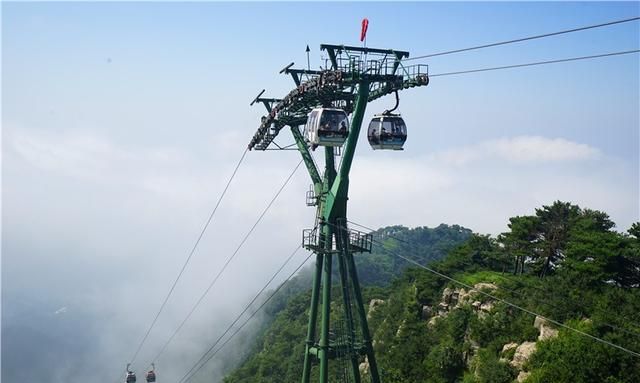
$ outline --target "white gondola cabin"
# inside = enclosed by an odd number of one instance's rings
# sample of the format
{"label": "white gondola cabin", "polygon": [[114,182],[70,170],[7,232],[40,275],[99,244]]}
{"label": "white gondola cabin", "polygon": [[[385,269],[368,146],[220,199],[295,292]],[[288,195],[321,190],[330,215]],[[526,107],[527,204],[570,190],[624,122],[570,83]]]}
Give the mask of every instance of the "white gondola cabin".
{"label": "white gondola cabin", "polygon": [[146,379],[147,383],[152,383],[156,382],[155,365],[156,364],[152,363],[152,369],[147,372],[146,375]]}
{"label": "white gondola cabin", "polygon": [[368,127],[368,140],[371,146],[375,150],[381,149],[396,150],[402,150],[407,137],[407,129],[403,119],[399,114],[392,114],[382,114],[374,115]]}
{"label": "white gondola cabin", "polygon": [[349,123],[347,114],[344,110],[336,108],[317,108],[310,111],[305,128],[306,140],[311,144],[314,149],[318,146],[342,146],[347,138],[349,131]]}
{"label": "white gondola cabin", "polygon": [[152,383],[156,382],[155,365],[154,363],[151,364],[152,368],[152,369],[147,372],[146,375],[146,382],[148,383]]}
{"label": "white gondola cabin", "polygon": [[136,381],[136,376],[134,372],[128,371],[126,377],[126,383],[135,383]]}

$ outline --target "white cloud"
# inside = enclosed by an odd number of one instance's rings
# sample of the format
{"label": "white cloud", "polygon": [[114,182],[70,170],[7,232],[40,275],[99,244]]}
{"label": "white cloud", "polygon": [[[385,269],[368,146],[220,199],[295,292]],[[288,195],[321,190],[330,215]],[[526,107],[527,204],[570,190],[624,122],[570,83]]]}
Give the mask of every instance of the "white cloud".
{"label": "white cloud", "polygon": [[496,154],[501,158],[521,162],[579,161],[596,158],[599,154],[599,150],[588,145],[574,142],[559,138],[552,139],[536,136],[523,136],[510,139],[502,139],[486,142],[485,147],[489,150],[494,149]]}
{"label": "white cloud", "polygon": [[68,310],[66,306],[64,307],[62,307],[54,312],[54,315],[57,315],[66,313]]}
{"label": "white cloud", "polygon": [[12,147],[18,155],[39,169],[54,172],[60,175],[76,177],[96,182],[107,183],[117,180],[121,181],[137,179],[142,179],[146,174],[161,170],[172,165],[183,165],[189,160],[187,155],[171,148],[127,148],[116,145],[108,139],[99,136],[72,132],[60,135],[55,135],[40,131],[13,132],[10,139]]}
{"label": "white cloud", "polygon": [[561,199],[609,213],[620,229],[625,229],[638,218],[638,206],[637,171],[612,157],[606,156],[594,147],[560,138],[522,136],[518,137],[487,140],[474,145],[444,150],[430,155],[410,158],[377,154],[357,159],[351,179],[350,210],[351,218],[372,226],[403,224],[408,226],[425,225],[434,226],[440,223],[461,224],[479,232],[496,234],[505,230],[508,217],[532,213],[534,208]]}
{"label": "white cloud", "polygon": [[[473,145],[451,148],[419,157],[408,157],[402,153],[377,152],[356,158],[351,177],[352,192],[350,201],[351,211],[380,225],[399,223],[410,225],[436,225],[440,223],[459,223],[481,232],[497,233],[504,230],[508,217],[526,212],[557,199],[562,199],[607,211],[622,227],[637,219],[637,174],[591,146],[561,138],[551,138],[539,136],[518,136],[486,140]],[[231,172],[234,158],[218,159],[219,153],[203,159],[197,159],[172,147],[124,148],[108,140],[93,136],[68,134],[60,136],[22,132],[11,138],[14,150],[24,160],[39,169],[100,184],[120,184],[155,195],[159,204],[171,204],[182,209],[208,209],[217,198]],[[227,223],[241,224],[261,210],[298,159],[275,156],[276,163],[266,165],[265,160],[273,162],[274,156],[250,153],[226,199],[224,217]],[[285,193],[284,202],[304,193],[299,187],[307,183],[305,175],[298,174],[289,192]],[[273,211],[275,221],[282,221],[281,225],[290,225],[293,211]],[[199,163],[203,160],[216,162],[216,170]],[[304,221],[302,210],[293,214],[296,222]],[[256,190],[255,185],[261,185],[262,193]],[[221,150],[228,146],[217,143]]]}
{"label": "white cloud", "polygon": [[[202,200],[218,185],[225,181],[210,173],[187,152],[173,147],[129,147],[118,144],[107,138],[85,133],[69,132],[59,135],[33,130],[18,130],[8,129],[10,154],[33,167],[53,176],[61,183],[68,183],[65,177],[80,180],[81,183],[95,187],[115,187],[133,192],[146,193],[169,201],[173,204],[183,204]],[[224,163],[225,168],[231,164]]]}
{"label": "white cloud", "polygon": [[[7,207],[4,212],[13,244],[21,235],[27,244],[42,247],[27,253],[39,263],[62,268],[85,280],[83,300],[110,322],[98,341],[107,352],[100,359],[114,360],[139,336],[158,306],[158,299],[179,269],[240,156],[226,140],[211,142],[211,152],[198,157],[179,147],[128,147],[98,136],[69,133],[57,136],[27,129],[11,130],[4,141],[10,152],[5,166]],[[499,233],[505,229],[508,217],[531,213],[535,207],[560,199],[606,211],[623,228],[637,218],[637,174],[595,148],[563,139],[524,136],[484,141],[476,144],[413,157],[411,152],[372,152],[359,154],[354,160],[349,204],[350,219],[374,227],[393,224],[434,226],[441,223],[460,224],[482,233]],[[141,358],[159,348],[238,244],[301,157],[296,152],[272,153],[250,152],[183,277]],[[302,167],[233,262],[189,324],[189,331],[179,336],[169,352],[192,358],[203,346],[196,342],[213,337],[211,323],[229,323],[226,314],[237,310],[300,241],[301,228],[313,225],[313,208],[304,207],[304,194],[310,182]],[[100,282],[117,279],[118,283],[106,287]],[[103,302],[117,302],[117,310]],[[237,279],[242,278],[242,289],[237,289]],[[93,265],[106,265],[104,273]],[[23,261],[14,251],[14,261]],[[42,267],[37,275],[48,274]]]}
{"label": "white cloud", "polygon": [[477,161],[493,159],[512,162],[527,163],[541,163],[575,161],[581,161],[598,158],[601,154],[599,150],[588,145],[574,142],[561,138],[549,138],[538,136],[519,136],[517,137],[488,140],[474,145],[447,150],[434,155],[435,159],[440,160],[445,164],[458,165],[465,165]]}

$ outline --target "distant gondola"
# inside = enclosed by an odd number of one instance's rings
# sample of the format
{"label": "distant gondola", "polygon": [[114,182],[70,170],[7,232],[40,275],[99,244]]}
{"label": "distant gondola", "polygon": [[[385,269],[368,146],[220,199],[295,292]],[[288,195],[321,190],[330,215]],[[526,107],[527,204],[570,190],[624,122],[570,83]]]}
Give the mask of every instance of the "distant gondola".
{"label": "distant gondola", "polygon": [[334,147],[343,145],[349,133],[349,123],[347,114],[344,110],[336,108],[315,108],[309,114],[305,128],[306,140],[311,144],[312,150],[319,146],[329,146]]}
{"label": "distant gondola", "polygon": [[403,146],[407,138],[407,129],[403,119],[399,114],[384,113],[382,114],[374,115],[368,127],[368,140],[371,146],[375,150],[381,149],[398,150],[403,150]]}
{"label": "distant gondola", "polygon": [[136,376],[134,372],[128,370],[128,367],[127,369],[126,379],[125,382],[128,383],[135,383],[136,381]]}
{"label": "distant gondola", "polygon": [[147,383],[151,383],[156,382],[155,366],[156,365],[152,364],[152,369],[146,373],[146,379]]}

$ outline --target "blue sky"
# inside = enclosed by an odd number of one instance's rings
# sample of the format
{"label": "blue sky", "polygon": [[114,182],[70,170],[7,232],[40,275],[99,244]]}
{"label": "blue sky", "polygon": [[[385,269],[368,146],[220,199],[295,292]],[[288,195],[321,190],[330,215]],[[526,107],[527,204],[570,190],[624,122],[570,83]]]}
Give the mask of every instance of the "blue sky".
{"label": "blue sky", "polygon": [[[182,262],[265,110],[248,104],[263,87],[267,96],[282,97],[294,83],[277,71],[291,62],[306,66],[305,46],[310,45],[312,66],[321,65],[320,43],[359,45],[360,19],[369,18],[368,46],[407,50],[414,56],[610,21],[640,15],[639,3],[519,3],[2,3],[2,23],[3,327],[22,320],[55,335],[52,348],[79,351],[65,363],[54,363],[53,381],[67,382],[78,361],[89,367],[84,373],[112,380],[113,366],[121,365],[158,306],[160,297]],[[638,54],[603,59],[431,79],[429,86],[402,91],[400,108],[410,132],[404,152],[371,151],[363,138],[360,143],[351,176],[350,219],[368,226],[461,224],[481,233],[497,234],[506,229],[507,219],[560,199],[608,212],[622,231],[639,219],[640,63]],[[250,297],[300,240],[300,230],[312,224],[314,213],[303,204],[310,181],[300,170],[219,283],[224,294],[213,294],[166,356],[188,363],[217,332],[219,324]],[[239,241],[299,159],[296,152],[250,152],[192,263],[140,358],[147,359],[169,334]],[[640,45],[640,23],[634,22],[562,36],[418,61],[436,73],[637,49]],[[29,348],[21,358],[48,367],[47,352]],[[393,106],[392,96],[370,103],[367,117]],[[167,379],[182,376],[185,365],[164,365]],[[77,329],[78,347],[64,343],[68,329]],[[31,370],[24,381],[34,381],[49,371]],[[91,339],[97,346],[87,350],[82,339]],[[244,289],[236,288],[239,277],[245,278]]]}
{"label": "blue sky", "polygon": [[[383,3],[367,4],[242,3],[238,4],[198,3],[149,3],[5,4],[5,34],[3,48],[5,59],[5,89],[16,95],[5,101],[7,118],[12,118],[14,110],[24,113],[28,107],[31,120],[50,120],[50,113],[84,106],[87,111],[107,113],[101,106],[117,101],[116,111],[127,111],[127,104],[142,99],[151,107],[183,114],[182,118],[169,118],[156,111],[152,138],[174,140],[175,124],[201,125],[206,116],[194,116],[193,101],[215,113],[232,110],[237,114],[253,116],[261,111],[245,108],[245,102],[264,87],[275,97],[287,91],[292,83],[276,73],[281,67],[292,61],[305,64],[304,47],[309,43],[315,64],[320,64],[318,46],[323,42],[358,44],[360,18],[367,16],[371,22],[368,38],[369,45],[405,49],[417,55],[638,15],[638,4],[630,3]],[[638,104],[637,88],[638,74],[637,59],[632,56],[598,61],[471,75],[434,80],[430,88],[418,91],[419,95],[407,94],[404,106],[429,104],[433,109],[452,105],[451,99],[459,100],[471,112],[488,108],[474,100],[480,96],[491,107],[502,105],[513,113],[529,108],[544,107],[549,120],[563,121],[563,135],[604,146],[606,150],[630,156],[637,152],[637,142],[618,133],[618,141],[600,127],[600,122],[621,119],[621,110]],[[430,64],[432,73],[630,49],[638,46],[638,23],[629,23],[564,36],[419,61]],[[501,134],[504,128],[494,124],[471,129],[455,125],[472,142],[488,135]],[[445,138],[418,129],[411,131],[435,150],[449,144]],[[578,108],[594,111],[601,109],[603,99],[620,99],[614,107],[598,111],[587,120]],[[509,134],[538,132],[546,127],[510,125]],[[35,88],[49,110],[33,110],[32,98]],[[429,121],[434,130],[443,129],[447,121]],[[520,94],[509,103],[503,102],[516,88]],[[560,93],[550,103],[550,92]],[[424,116],[410,116],[414,120],[425,120]],[[628,129],[625,134],[638,134]]]}

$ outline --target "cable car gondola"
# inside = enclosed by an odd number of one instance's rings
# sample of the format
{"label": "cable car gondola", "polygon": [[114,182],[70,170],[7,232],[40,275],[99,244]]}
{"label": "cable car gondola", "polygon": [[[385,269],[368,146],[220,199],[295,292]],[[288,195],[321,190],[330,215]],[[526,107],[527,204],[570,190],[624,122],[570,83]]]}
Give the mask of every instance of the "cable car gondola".
{"label": "cable car gondola", "polygon": [[136,381],[136,377],[135,373],[129,370],[130,364],[127,364],[126,372],[127,371],[125,383],[135,383]]}
{"label": "cable car gondola", "polygon": [[368,132],[368,139],[371,146],[374,150],[380,149],[403,150],[403,146],[406,141],[407,135],[406,126],[402,117],[398,114],[389,114],[382,114],[374,115],[369,125]]}
{"label": "cable car gondola", "polygon": [[391,113],[399,106],[399,97],[397,91],[395,92],[396,100],[396,104],[393,109],[385,111],[381,114],[374,115],[368,127],[368,140],[373,150],[381,149],[402,150],[407,137],[407,130],[406,125],[401,115]]}
{"label": "cable car gondola", "polygon": [[155,366],[156,365],[152,364],[152,369],[146,373],[146,379],[147,383],[151,383],[156,382]]}
{"label": "cable car gondola", "polygon": [[336,108],[315,108],[309,114],[305,128],[306,140],[311,144],[312,150],[319,146],[330,146],[334,147],[343,145],[349,133],[349,123],[347,114],[344,110]]}

